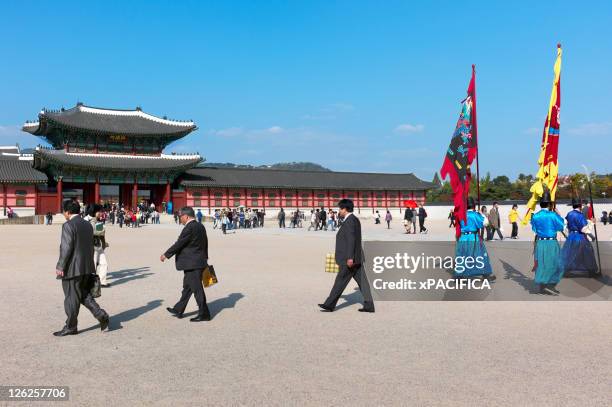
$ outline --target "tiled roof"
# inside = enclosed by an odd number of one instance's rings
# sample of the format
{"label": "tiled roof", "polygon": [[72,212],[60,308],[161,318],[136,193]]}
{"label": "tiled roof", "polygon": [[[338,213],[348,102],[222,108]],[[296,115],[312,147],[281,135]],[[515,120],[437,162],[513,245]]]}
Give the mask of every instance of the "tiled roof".
{"label": "tiled roof", "polygon": [[182,177],[181,184],[185,186],[232,187],[275,188],[308,189],[342,189],[349,190],[353,189],[386,190],[425,190],[434,188],[433,183],[422,181],[411,173],[403,174],[340,172],[299,171],[264,169],[246,169],[199,167],[188,170]]}
{"label": "tiled roof", "polygon": [[120,110],[90,107],[82,104],[78,104],[73,108],[54,111],[50,110],[42,110],[38,116],[38,122],[32,123],[26,122],[23,126],[22,130],[35,135],[45,135],[52,131],[57,126],[103,133],[123,135],[170,135],[179,134],[184,135],[198,128],[193,121],[177,121],[157,117],[143,112],[139,109],[133,110]]}
{"label": "tiled roof", "polygon": [[45,183],[48,179],[46,174],[37,170],[32,167],[32,161],[15,159],[11,158],[12,159],[0,159],[0,183]]}
{"label": "tiled roof", "polygon": [[116,155],[108,154],[92,154],[68,153],[63,150],[39,149],[34,154],[34,159],[36,168],[46,168],[49,164],[90,169],[110,169],[119,171],[124,170],[186,170],[193,167],[199,163],[202,159],[199,155],[173,155],[151,156]]}

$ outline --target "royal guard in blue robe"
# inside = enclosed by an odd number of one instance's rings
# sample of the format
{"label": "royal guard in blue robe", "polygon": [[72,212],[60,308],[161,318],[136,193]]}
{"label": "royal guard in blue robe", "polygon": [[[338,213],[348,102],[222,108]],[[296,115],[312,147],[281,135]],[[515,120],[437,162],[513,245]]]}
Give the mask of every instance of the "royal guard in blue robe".
{"label": "royal guard in blue robe", "polygon": [[566,215],[567,226],[569,233],[562,249],[562,257],[565,269],[565,273],[585,273],[591,276],[595,276],[598,272],[598,270],[593,247],[587,236],[595,237],[589,232],[589,223],[582,211],[582,202],[578,199],[574,198],[572,201],[573,210]]}
{"label": "royal guard in blue robe", "polygon": [[[484,226],[484,216],[475,210],[474,200],[470,197],[467,201],[467,209],[466,220],[461,220],[460,224],[461,234],[457,242],[455,255],[456,263],[453,275],[455,277],[466,277],[481,276],[490,280],[494,280],[496,275],[493,275],[488,254],[480,233]],[[475,261],[464,262],[468,258],[474,259]],[[457,259],[462,258],[461,265]]]}
{"label": "royal guard in blue robe", "polygon": [[539,293],[549,295],[558,295],[559,293],[556,286],[563,276],[564,269],[559,242],[557,240],[557,233],[563,231],[564,227],[564,222],[562,217],[552,209],[552,203],[549,191],[545,191],[540,202],[541,210],[533,215],[531,219],[532,230],[536,235],[536,239],[534,251],[534,258],[535,282],[539,287]]}

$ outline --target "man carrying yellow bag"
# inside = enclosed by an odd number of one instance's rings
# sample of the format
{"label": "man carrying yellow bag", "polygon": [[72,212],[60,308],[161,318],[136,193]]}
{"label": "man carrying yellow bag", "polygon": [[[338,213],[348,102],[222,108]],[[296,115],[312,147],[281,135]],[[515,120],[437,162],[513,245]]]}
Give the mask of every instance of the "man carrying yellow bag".
{"label": "man carrying yellow bag", "polygon": [[183,207],[180,211],[179,220],[184,227],[178,239],[160,258],[162,262],[174,256],[176,257],[176,269],[184,271],[183,288],[179,301],[172,307],[167,307],[167,311],[181,319],[191,296],[195,297],[199,309],[198,315],[189,321],[194,322],[211,321],[211,315],[207,305],[203,285],[203,279],[204,271],[207,267],[208,253],[208,241],[204,225],[196,221],[193,207]]}

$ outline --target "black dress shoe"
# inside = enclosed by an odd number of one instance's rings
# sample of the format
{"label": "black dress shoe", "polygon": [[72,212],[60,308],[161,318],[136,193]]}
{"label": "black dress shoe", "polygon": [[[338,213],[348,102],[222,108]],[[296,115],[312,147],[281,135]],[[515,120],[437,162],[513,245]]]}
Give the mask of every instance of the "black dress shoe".
{"label": "black dress shoe", "polygon": [[176,316],[177,318],[182,319],[183,317],[183,313],[178,311],[175,309],[171,307],[166,307],[167,311]]}
{"label": "black dress shoe", "polygon": [[106,288],[108,288],[112,285],[109,283],[105,284],[101,284],[101,287]]}
{"label": "black dress shoe", "polygon": [[360,312],[373,313],[376,311],[372,308],[360,308],[358,311]]}
{"label": "black dress shoe", "polygon": [[100,319],[100,327],[101,331],[105,331],[108,327],[109,325],[110,319],[108,315],[106,315]]}
{"label": "black dress shoe", "polygon": [[318,305],[323,311],[324,312],[333,312],[334,310],[333,308],[329,307],[324,304],[318,304]]}
{"label": "black dress shoe", "polygon": [[556,294],[560,294],[560,291],[556,289],[556,286],[554,285],[550,285],[546,288],[550,291],[554,292]]}
{"label": "black dress shoe", "polygon": [[69,335],[75,335],[78,333],[77,329],[70,329],[66,327],[65,327],[61,330],[53,333],[53,335],[57,337],[61,337]]}
{"label": "black dress shoe", "polygon": [[195,317],[190,319],[191,322],[199,322],[210,321],[211,319],[211,317],[209,316],[197,316]]}

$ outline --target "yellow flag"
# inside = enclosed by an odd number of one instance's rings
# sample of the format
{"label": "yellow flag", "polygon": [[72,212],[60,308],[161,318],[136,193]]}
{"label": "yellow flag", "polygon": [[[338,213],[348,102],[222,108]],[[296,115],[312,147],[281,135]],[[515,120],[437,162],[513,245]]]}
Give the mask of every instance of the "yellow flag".
{"label": "yellow flag", "polygon": [[529,191],[533,194],[527,204],[528,210],[522,223],[526,225],[529,221],[538,201],[542,196],[545,190],[550,190],[551,200],[555,201],[558,177],[558,157],[559,135],[559,118],[561,101],[560,86],[561,61],[562,53],[561,44],[558,44],[557,51],[557,57],[554,66],[554,77],[548,111],[543,132],[540,152],[538,160],[539,169],[536,175],[536,180]]}

